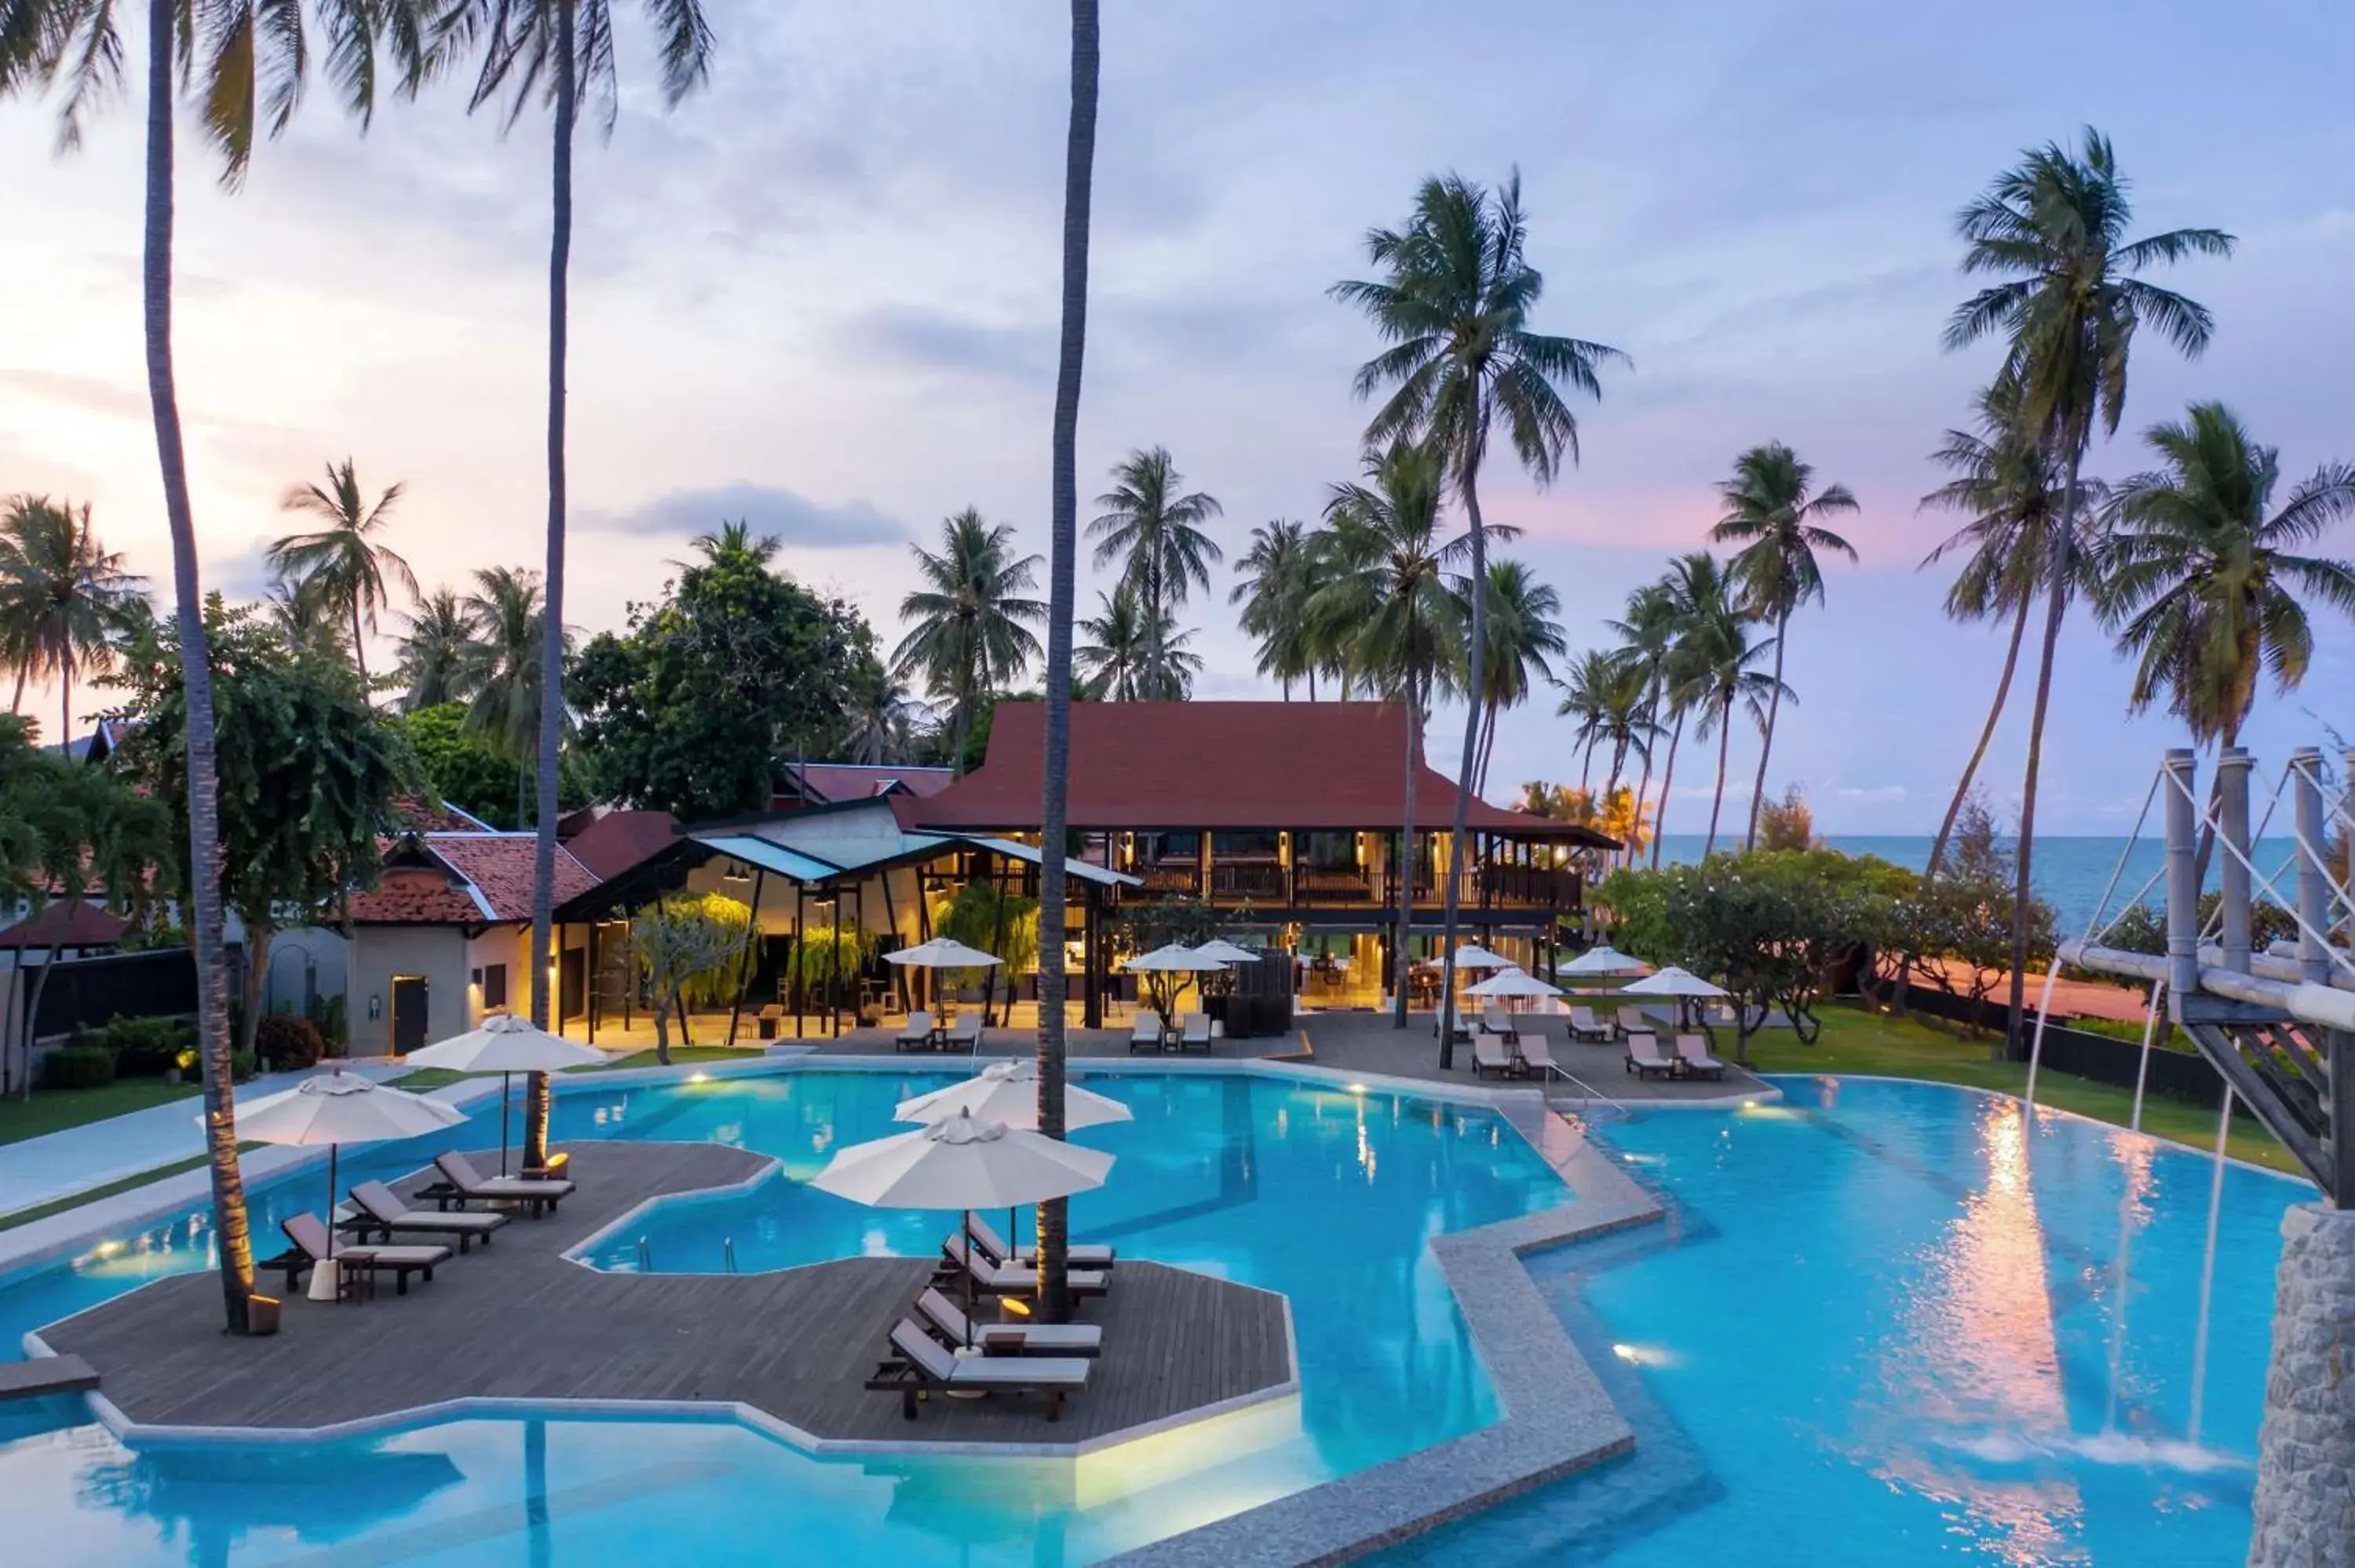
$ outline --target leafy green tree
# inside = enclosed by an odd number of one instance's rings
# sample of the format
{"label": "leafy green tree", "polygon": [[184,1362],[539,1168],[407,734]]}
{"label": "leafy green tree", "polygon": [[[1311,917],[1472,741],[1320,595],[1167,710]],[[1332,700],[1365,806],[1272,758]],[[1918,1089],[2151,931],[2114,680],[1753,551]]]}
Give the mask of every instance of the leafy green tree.
{"label": "leafy green tree", "polygon": [[465,705],[453,702],[388,717],[388,722],[403,738],[415,759],[426,787],[439,799],[499,829],[513,831],[519,826],[515,817],[515,768],[512,759],[467,726]]}
{"label": "leafy green tree", "polygon": [[517,825],[529,822],[537,739],[540,725],[542,692],[548,689],[543,647],[549,615],[538,574],[528,569],[500,567],[475,570],[476,589],[464,602],[476,634],[465,649],[462,684],[470,693],[467,725],[507,757],[514,768]]}
{"label": "leafy green tree", "polygon": [[11,713],[19,712],[27,678],[57,681],[61,709],[58,745],[70,746],[73,684],[77,675],[102,674],[113,665],[116,646],[148,612],[144,579],[124,571],[123,555],[107,550],[92,532],[91,506],[54,503],[45,496],[21,495],[9,498],[0,518],[0,661],[16,671]]}
{"label": "leafy green tree", "polygon": [[1088,536],[1096,540],[1095,565],[1121,567],[1123,583],[1135,593],[1143,609],[1148,645],[1147,663],[1158,681],[1167,681],[1163,630],[1175,626],[1175,614],[1194,589],[1209,590],[1209,567],[1223,559],[1220,546],[1203,531],[1203,524],[1223,514],[1220,502],[1205,492],[1182,493],[1184,480],[1167,448],[1156,446],[1134,451],[1112,471],[1114,489],[1095,498],[1103,512],[1087,525]]}
{"label": "leafy green tree", "polygon": [[2019,425],[2034,432],[2062,470],[2061,524],[2046,533],[2051,556],[2044,575],[2047,611],[2025,764],[2016,882],[2008,1038],[2018,1038],[2024,1015],[2035,821],[2043,732],[2060,633],[2074,580],[2082,469],[2096,422],[2114,434],[2124,414],[2131,348],[2140,328],[2152,327],[2189,358],[2203,353],[2213,328],[2204,307],[2137,275],[2154,267],[2201,256],[2229,257],[2235,240],[2217,228],[2182,228],[2128,241],[2132,209],[2111,143],[2089,126],[2075,154],[2054,143],[2031,151],[1963,209],[1956,221],[1965,272],[1999,279],[1957,306],[1944,333],[1946,347],[1960,350],[1992,335],[2006,345],[1998,379],[2017,385]]}
{"label": "leafy green tree", "polygon": [[[416,761],[396,728],[366,702],[352,668],[339,659],[287,651],[251,609],[225,607],[216,594],[207,604],[207,637],[216,695],[223,898],[246,928],[246,987],[240,1049],[251,1050],[273,937],[281,928],[330,918],[344,893],[373,885],[381,868],[380,839],[399,829],[392,802],[421,787]],[[190,802],[182,736],[186,698],[176,648],[157,627],[142,634],[112,683],[125,691],[126,736],[115,754],[118,766],[186,826]],[[190,871],[184,861],[174,869],[171,886],[185,890]]]}
{"label": "leafy green tree", "polygon": [[999,978],[1006,980],[1005,1004],[1010,1011],[1015,978],[1035,969],[1039,956],[1041,901],[1008,888],[987,877],[978,877],[966,884],[932,915],[934,932],[998,958],[1003,961],[975,976],[967,971],[944,971],[951,983],[972,983],[976,978],[984,987],[983,1012],[986,1024],[997,1000]]}
{"label": "leafy green tree", "polygon": [[474,615],[451,588],[441,587],[421,597],[404,619],[405,626],[400,641],[400,671],[406,687],[401,705],[406,711],[414,711],[465,702],[471,694],[469,660],[477,630]]}
{"label": "leafy green tree", "polygon": [[1240,579],[1230,592],[1230,604],[1240,606],[1239,629],[1257,641],[1256,673],[1280,682],[1284,700],[1290,701],[1295,680],[1305,680],[1310,702],[1316,700],[1315,681],[1321,663],[1308,630],[1305,605],[1318,585],[1320,556],[1329,540],[1301,523],[1279,518],[1254,527],[1250,547],[1235,564]]}
{"label": "leafy green tree", "polygon": [[1694,733],[1703,740],[1715,734],[1720,744],[1710,830],[1703,854],[1712,853],[1721,818],[1730,735],[1736,706],[1743,708],[1763,733],[1770,692],[1796,700],[1760,666],[1772,651],[1773,640],[1753,641],[1750,621],[1726,594],[1730,579],[1712,564],[1710,570],[1691,569],[1684,583],[1695,595],[1680,635],[1676,658],[1676,699],[1699,715]]}
{"label": "leafy green tree", "polygon": [[[1670,578],[1641,587],[1630,594],[1622,619],[1605,622],[1607,629],[1622,640],[1614,657],[1640,673],[1644,691],[1644,715],[1651,741],[1642,749],[1642,775],[1635,793],[1635,817],[1640,821],[1650,793],[1654,747],[1663,732],[1670,737],[1667,773],[1672,779],[1674,758],[1680,738],[1685,714],[1668,700],[1672,660],[1678,633],[1677,596],[1673,572]],[[1665,816],[1666,783],[1656,811]],[[1636,845],[1630,841],[1627,864],[1635,864]],[[1652,835],[1657,853],[1657,820]]]}
{"label": "leafy green tree", "polygon": [[[1517,170],[1493,193],[1456,175],[1426,178],[1402,228],[1372,230],[1365,238],[1369,260],[1385,276],[1333,285],[1332,297],[1363,310],[1390,347],[1359,368],[1353,387],[1360,399],[1393,388],[1366,429],[1366,443],[1381,447],[1407,438],[1428,442],[1438,451],[1468,517],[1470,600],[1466,692],[1487,692],[1487,535],[1477,485],[1491,434],[1502,429],[1522,466],[1541,487],[1550,483],[1563,461],[1577,461],[1577,428],[1561,389],[1600,398],[1599,366],[1625,356],[1607,345],[1534,332],[1530,315],[1542,295],[1543,278],[1526,260],[1526,226]],[[1481,703],[1468,703],[1450,842],[1464,846],[1481,723]],[[1444,894],[1443,1011],[1452,1008],[1461,878],[1450,875]],[[1442,1065],[1451,1062],[1454,1030],[1442,1022]]]}
{"label": "leafy green tree", "polygon": [[1858,553],[1846,539],[1822,525],[1825,517],[1859,512],[1859,503],[1843,483],[1815,489],[1813,470],[1788,445],[1774,440],[1738,456],[1732,477],[1719,486],[1726,512],[1711,531],[1711,542],[1742,546],[1730,564],[1744,612],[1774,627],[1773,683],[1767,700],[1758,770],[1752,793],[1747,844],[1755,845],[1782,694],[1790,616],[1796,608],[1825,598],[1817,552],[1842,555],[1854,562]]}
{"label": "leafy green tree", "polygon": [[733,525],[697,541],[700,558],[683,566],[661,603],[632,606],[627,630],[591,638],[575,663],[571,682],[582,745],[598,795],[694,821],[762,810],[770,797],[779,759],[833,750],[853,726],[848,695],[876,673],[871,635],[853,606],[819,598],[769,564],[776,545]]}
{"label": "leafy green tree", "polygon": [[2144,437],[2162,465],[2120,482],[2110,493],[2107,530],[2099,555],[2101,617],[2116,630],[2119,651],[2137,661],[2130,704],[2138,712],[2161,700],[2186,723],[2195,745],[2235,746],[2264,673],[2271,673],[2276,691],[2286,694],[2301,683],[2312,658],[2312,633],[2303,599],[2310,598],[2343,615],[2355,615],[2355,567],[2341,560],[2292,553],[2355,513],[2355,466],[2329,463],[2296,485],[2276,511],[2273,499],[2280,476],[2277,450],[2257,443],[2223,404],[2194,403],[2181,421],[2154,425]]}
{"label": "leafy green tree", "polygon": [[348,456],[341,464],[327,464],[325,482],[292,486],[282,500],[282,510],[306,516],[323,524],[317,531],[281,537],[269,549],[270,566],[290,583],[315,594],[320,603],[341,613],[348,621],[351,652],[364,693],[368,687],[364,640],[377,626],[378,611],[390,602],[389,585],[397,584],[413,599],[419,591],[415,577],[404,558],[382,541],[404,487],[396,482],[370,503],[357,481],[354,462]]}
{"label": "leafy green tree", "polygon": [[[1558,619],[1561,607],[1557,590],[1537,580],[1523,562],[1501,558],[1490,563],[1486,590],[1487,650],[1484,660],[1483,734],[1472,787],[1476,793],[1485,792],[1499,714],[1526,701],[1537,679],[1551,680],[1550,660],[1561,658],[1567,652],[1566,637]],[[1460,578],[1455,588],[1468,601],[1470,585]]]}
{"label": "leafy green tree", "polygon": [[1817,847],[1811,808],[1801,787],[1795,783],[1789,786],[1782,799],[1766,806],[1760,814],[1758,848],[1767,851],[1798,851]]}
{"label": "leafy green tree", "polygon": [[[1941,876],[1924,878],[1895,905],[1893,926],[1880,968],[1895,969],[1909,983],[1919,983],[1969,1004],[1963,1011],[1965,1025],[1974,1035],[1981,1033],[1982,1006],[2004,976],[2010,953],[2011,917],[2010,891],[2016,863],[1983,799],[1976,792],[1966,799],[1955,822],[1951,863]],[[2030,962],[2051,962],[2058,933],[2052,908],[2040,898],[2030,906]]]}
{"label": "leafy green tree", "polygon": [[1191,694],[1192,679],[1203,668],[1203,659],[1188,648],[1194,631],[1176,630],[1173,618],[1165,615],[1157,627],[1148,626],[1146,609],[1133,586],[1124,578],[1110,594],[1099,593],[1101,613],[1080,622],[1077,630],[1090,640],[1074,650],[1074,671],[1091,698],[1114,701],[1183,701]]}
{"label": "leafy green tree", "polygon": [[977,709],[986,696],[1018,679],[1042,649],[1028,625],[1047,617],[1047,605],[1024,596],[1034,588],[1039,556],[1013,556],[1011,525],[987,525],[976,509],[969,508],[943,521],[938,555],[911,544],[923,586],[902,598],[900,617],[912,624],[893,652],[891,673],[903,678],[923,678],[933,697],[950,705],[950,756],[961,768]]}
{"label": "leafy green tree", "polygon": [[1581,789],[1590,788],[1593,758],[1595,747],[1604,739],[1613,686],[1619,680],[1622,669],[1607,650],[1589,650],[1568,666],[1560,683],[1563,694],[1557,708],[1557,715],[1576,720],[1572,738],[1582,753]]}
{"label": "leafy green tree", "polygon": [[641,908],[632,916],[631,948],[645,980],[655,1016],[657,1063],[670,1064],[669,1021],[676,1012],[685,1042],[689,989],[714,984],[710,977],[738,975],[754,939],[749,908],[741,902],[717,895],[698,895],[678,894]]}

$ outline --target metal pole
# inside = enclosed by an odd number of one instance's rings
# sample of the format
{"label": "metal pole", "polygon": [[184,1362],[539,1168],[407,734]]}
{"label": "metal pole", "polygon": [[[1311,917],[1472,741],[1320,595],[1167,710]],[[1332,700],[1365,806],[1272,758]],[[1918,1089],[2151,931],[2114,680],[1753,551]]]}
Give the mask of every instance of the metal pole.
{"label": "metal pole", "polygon": [[2328,848],[2320,774],[2323,756],[2318,747],[2298,747],[2292,756],[2295,830],[2299,845],[2296,863],[2296,898],[2300,924],[2299,954],[2301,979],[2309,983],[2328,983],[2331,966],[2325,939],[2329,927],[2329,869],[2324,860]]}
{"label": "metal pole", "polygon": [[2164,758],[2164,812],[2168,897],[2167,910],[2168,978],[2171,1011],[2179,1011],[2183,999],[2198,991],[2199,890],[2196,862],[2194,794],[2197,758],[2189,748],[2170,748]]}
{"label": "metal pole", "polygon": [[2249,793],[2250,757],[2245,747],[2225,747],[2219,758],[2216,780],[2221,833],[2226,847],[2221,868],[2221,913],[2224,967],[2242,973],[2249,973],[2252,945]]}

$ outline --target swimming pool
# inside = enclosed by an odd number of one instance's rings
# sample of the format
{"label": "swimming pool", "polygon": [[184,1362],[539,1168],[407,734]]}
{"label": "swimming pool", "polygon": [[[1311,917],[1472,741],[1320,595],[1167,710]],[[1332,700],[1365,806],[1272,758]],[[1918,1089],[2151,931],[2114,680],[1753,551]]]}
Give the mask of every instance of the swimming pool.
{"label": "swimming pool", "polygon": [[[251,1449],[130,1455],[65,1406],[0,1425],[0,1540],[38,1543],[41,1563],[147,1563],[324,1560],[484,1564],[549,1561],[773,1561],[777,1540],[819,1541],[835,1563],[922,1561],[949,1552],[975,1563],[1083,1563],[1472,1430],[1496,1416],[1495,1399],[1424,1238],[1569,1202],[1568,1190],[1518,1135],[1489,1110],[1237,1074],[1159,1073],[1093,1077],[1089,1086],[1130,1103],[1137,1119],[1080,1135],[1120,1157],[1111,1184],[1073,1202],[1074,1234],[1290,1295],[1304,1386],[1299,1404],[1222,1423],[1214,1440],[1159,1439],[1080,1461],[813,1458],[725,1423],[464,1420],[288,1453]],[[775,1268],[856,1253],[931,1253],[950,1221],[940,1215],[868,1211],[801,1186],[838,1146],[889,1133],[895,1102],[947,1080],[914,1072],[808,1072],[572,1092],[557,1101],[554,1138],[717,1140],[777,1156],[786,1176],[736,1197],[662,1205],[609,1237],[591,1262],[634,1269],[642,1240],[654,1267],[667,1272]],[[203,1266],[206,1222],[192,1213],[111,1251],[0,1287],[0,1334],[12,1350],[22,1331],[165,1272]],[[482,1141],[472,1128],[345,1162],[353,1178],[412,1170],[437,1148]],[[256,1192],[256,1234],[320,1197],[315,1175]]]}
{"label": "swimming pool", "polygon": [[[1637,1454],[1399,1549],[1399,1559],[1444,1563],[2224,1563],[2244,1552],[2279,1213],[2307,1190],[2254,1171],[2227,1169],[2195,1443],[2192,1383],[2211,1165],[2190,1152],[1935,1085],[1788,1079],[1782,1107],[1657,1114],[1601,1128],[1600,1140],[1670,1204],[1665,1224],[1530,1258],[1531,1273],[1637,1427]],[[1271,1422],[1099,1460],[814,1459],[727,1423],[468,1420],[301,1449],[126,1452],[64,1401],[0,1415],[0,1560],[60,1563],[561,1563],[780,1561],[781,1542],[836,1563],[1081,1564],[1477,1426],[1495,1406],[1423,1239],[1563,1201],[1562,1188],[1508,1126],[1485,1110],[1233,1075],[1149,1073],[1089,1079],[1133,1105],[1137,1120],[1081,1135],[1122,1157],[1110,1187],[1074,1202],[1075,1234],[1292,1294],[1305,1379],[1297,1426]],[[577,1090],[558,1100],[558,1138],[716,1139],[774,1154],[801,1179],[840,1146],[890,1130],[890,1106],[939,1075],[807,1071],[766,1078]],[[858,1210],[784,1181],[731,1198],[666,1207],[605,1239],[592,1262],[635,1268],[642,1236],[655,1269],[767,1268],[858,1252],[930,1251],[943,1221]],[[203,1265],[204,1221],[190,1214],[69,1268],[0,1283],[0,1355],[23,1330],[165,1271]],[[257,1234],[318,1197],[316,1176],[257,1192]],[[479,1128],[346,1162],[375,1174],[411,1170],[440,1143],[480,1142]],[[2114,1278],[2122,1234],[2133,1250],[2122,1333]]]}

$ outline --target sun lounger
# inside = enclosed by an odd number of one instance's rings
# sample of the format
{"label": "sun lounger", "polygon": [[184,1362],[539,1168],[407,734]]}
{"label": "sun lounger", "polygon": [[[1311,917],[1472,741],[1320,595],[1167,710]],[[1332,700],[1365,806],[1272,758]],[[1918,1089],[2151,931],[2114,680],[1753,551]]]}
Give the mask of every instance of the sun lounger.
{"label": "sun lounger", "polygon": [[[434,1267],[453,1256],[450,1247],[437,1245],[351,1246],[332,1252],[340,1269],[364,1275],[392,1274],[398,1294],[405,1294],[410,1273],[431,1281]],[[263,1266],[282,1269],[289,1296],[302,1289],[304,1277],[315,1264],[330,1256],[331,1240],[327,1226],[315,1214],[303,1213],[282,1222],[281,1228],[293,1245],[288,1252],[268,1261]]]}
{"label": "sun lounger", "polygon": [[909,1013],[906,1024],[894,1037],[895,1048],[901,1051],[928,1049],[932,1047],[934,1027],[931,1012],[927,1010],[914,1010]]}
{"label": "sun lounger", "polygon": [[[1035,1296],[1040,1283],[1035,1267],[988,1263],[976,1250],[968,1250],[961,1234],[952,1234],[943,1245],[946,1264],[942,1273],[952,1280],[969,1273],[976,1288],[988,1295]],[[1068,1288],[1076,1297],[1103,1295],[1109,1290],[1109,1276],[1103,1270],[1070,1269],[1067,1274]]]}
{"label": "sun lounger", "polygon": [[1198,1047],[1207,1053],[1212,1049],[1210,1022],[1206,1013],[1197,1010],[1188,1010],[1181,1014],[1181,1030],[1179,1044],[1181,1050],[1190,1050]]}
{"label": "sun lounger", "polygon": [[1164,1029],[1163,1021],[1157,1011],[1139,1008],[1133,1022],[1130,1046],[1133,1054],[1139,1050],[1158,1051],[1161,1047]]}
{"label": "sun lounger", "polygon": [[979,1010],[965,1012],[943,1034],[943,1047],[949,1050],[977,1050],[982,1039],[984,1016]]}
{"label": "sun lounger", "polygon": [[[1035,1248],[1009,1246],[986,1218],[977,1213],[970,1216],[969,1233],[981,1255],[995,1265],[1025,1267],[1036,1267]],[[1081,1268],[1110,1268],[1116,1260],[1115,1248],[1102,1245],[1071,1245],[1067,1246],[1067,1266]]]}
{"label": "sun lounger", "polygon": [[519,1203],[535,1218],[553,1211],[560,1201],[577,1190],[572,1181],[482,1175],[463,1154],[451,1150],[436,1157],[434,1165],[443,1179],[419,1191],[420,1199],[432,1199],[441,1209],[462,1208],[467,1202]]}
{"label": "sun lounger", "polygon": [[1642,1078],[1674,1076],[1677,1065],[1673,1060],[1661,1054],[1657,1036],[1646,1031],[1628,1034],[1626,1044],[1625,1070],[1635,1072]]}
{"label": "sun lounger", "polygon": [[889,1337],[895,1354],[882,1361],[865,1385],[870,1391],[899,1393],[905,1420],[914,1421],[920,1398],[934,1390],[1043,1394],[1049,1401],[1048,1420],[1058,1420],[1064,1396],[1085,1388],[1091,1363],[1084,1359],[1007,1356],[960,1357],[930,1337],[913,1319],[901,1319]]}
{"label": "sun lounger", "polygon": [[1599,1042],[1609,1042],[1614,1032],[1613,1025],[1597,1018],[1591,1008],[1583,1006],[1573,1006],[1569,1010],[1570,1030],[1573,1039]]}
{"label": "sun lounger", "polygon": [[347,1224],[365,1245],[372,1235],[389,1243],[397,1232],[455,1237],[462,1254],[477,1239],[489,1245],[492,1232],[508,1223],[506,1214],[467,1212],[443,1213],[413,1209],[382,1182],[370,1181],[353,1187],[349,1195],[359,1212]]}
{"label": "sun lounger", "polygon": [[1510,1040],[1517,1036],[1517,1025],[1512,1016],[1500,1006],[1492,1003],[1484,1006],[1479,1022],[1480,1029],[1485,1033]]}
{"label": "sun lounger", "polygon": [[1703,1036],[1691,1033],[1679,1033],[1676,1039],[1675,1047],[1678,1063],[1685,1073],[1720,1079],[1723,1077],[1726,1065],[1711,1054]]}
{"label": "sun lounger", "polygon": [[960,1306],[936,1287],[927,1287],[914,1304],[918,1314],[954,1345],[973,1344],[990,1355],[1094,1357],[1102,1352],[1102,1328],[1092,1324],[1039,1324],[973,1323]]}
{"label": "sun lounger", "polygon": [[763,1006],[756,1016],[756,1024],[758,1038],[764,1041],[773,1041],[781,1037],[784,1011],[781,1003],[772,1002]]}
{"label": "sun lounger", "polygon": [[1482,1033],[1471,1043],[1476,1076],[1494,1072],[1503,1075],[1512,1073],[1517,1068],[1515,1060],[1501,1039]]}
{"label": "sun lounger", "polygon": [[1653,1033],[1655,1026],[1649,1018],[1639,1007],[1623,1006],[1617,1009],[1615,1022],[1618,1033],[1624,1037]]}
{"label": "sun lounger", "polygon": [[1518,1035],[1516,1047],[1524,1069],[1541,1077],[1548,1076],[1559,1069],[1550,1054],[1550,1044],[1545,1035],[1525,1032]]}

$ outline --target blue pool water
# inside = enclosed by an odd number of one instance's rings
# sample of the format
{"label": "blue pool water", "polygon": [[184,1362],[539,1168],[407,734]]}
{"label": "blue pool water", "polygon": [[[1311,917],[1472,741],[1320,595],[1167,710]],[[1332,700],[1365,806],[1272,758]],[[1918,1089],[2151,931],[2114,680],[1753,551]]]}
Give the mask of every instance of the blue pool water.
{"label": "blue pool water", "polygon": [[[1939,1086],[1792,1079],[1786,1107],[1649,1116],[1598,1129],[1630,1172],[1670,1199],[1668,1224],[1531,1259],[1532,1273],[1638,1427],[1638,1454],[1399,1549],[1400,1559],[1448,1564],[2053,1563],[2226,1564],[2244,1552],[2278,1215],[2304,1189],[2252,1171],[2227,1171],[2197,1443],[2191,1379],[2211,1166],[2192,1153]],[[815,1460],[726,1423],[462,1421],[296,1451],[125,1451],[63,1400],[0,1412],[0,1563],[511,1565],[620,1562],[1078,1564],[1476,1427],[1495,1409],[1424,1238],[1566,1200],[1563,1191],[1514,1132],[1486,1112],[1234,1076],[1166,1074],[1091,1079],[1134,1107],[1136,1121],[1081,1135],[1121,1157],[1109,1187],[1074,1203],[1077,1234],[1291,1294],[1306,1385],[1296,1427],[1254,1424],[1207,1452],[1176,1448],[1114,1461]],[[789,1176],[736,1198],[665,1207],[611,1240],[600,1266],[635,1268],[642,1234],[657,1270],[775,1267],[856,1252],[929,1252],[943,1221],[865,1211],[799,1186],[838,1146],[890,1131],[890,1106],[936,1075],[808,1073],[761,1080],[572,1093],[558,1102],[558,1138],[715,1139],[778,1155]],[[67,1267],[0,1283],[0,1356],[32,1327],[165,1271],[205,1266],[204,1223],[193,1214]],[[319,1197],[316,1177],[259,1191],[257,1234]],[[421,1142],[346,1162],[371,1174],[411,1170],[438,1145]],[[2114,1277],[2122,1233],[2133,1249],[2123,1334]]]}

